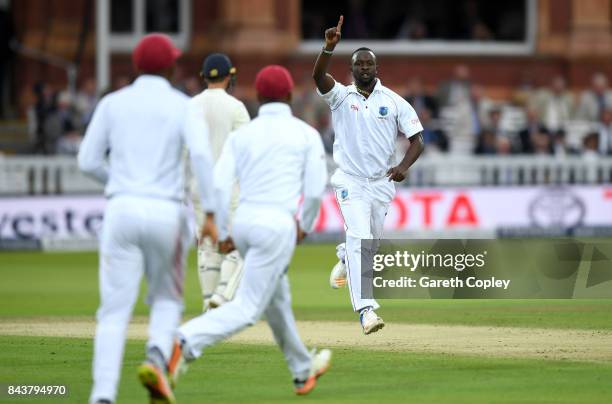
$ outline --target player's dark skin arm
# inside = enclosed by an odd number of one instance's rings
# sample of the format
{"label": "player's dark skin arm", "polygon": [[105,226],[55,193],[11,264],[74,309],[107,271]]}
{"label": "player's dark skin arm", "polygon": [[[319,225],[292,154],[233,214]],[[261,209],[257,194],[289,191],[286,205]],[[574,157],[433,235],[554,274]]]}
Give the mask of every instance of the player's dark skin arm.
{"label": "player's dark skin arm", "polygon": [[[316,61],[313,71],[312,76],[319,91],[323,94],[325,94],[333,88],[335,81],[331,75],[327,73],[332,54],[321,51]],[[343,22],[343,16],[340,16],[337,27],[328,28],[325,32],[325,44],[323,49],[328,52],[332,52],[339,41],[341,36],[341,29]]]}
{"label": "player's dark skin arm", "polygon": [[424,142],[422,136],[422,132],[412,137],[410,144],[401,162],[396,166],[389,169],[386,175],[389,177],[389,181],[394,181],[399,182],[403,181],[406,177],[406,173],[411,166],[418,158],[424,149]]}

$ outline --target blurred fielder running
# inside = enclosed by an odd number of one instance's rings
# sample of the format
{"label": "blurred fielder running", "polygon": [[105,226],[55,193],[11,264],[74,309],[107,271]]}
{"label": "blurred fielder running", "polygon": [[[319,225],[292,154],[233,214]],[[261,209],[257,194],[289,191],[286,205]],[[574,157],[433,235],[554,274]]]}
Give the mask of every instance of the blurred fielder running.
{"label": "blurred fielder running", "polygon": [[[152,34],[144,37],[133,51],[133,62],[140,75],[132,85],[104,97],[98,104],[80,149],[78,160],[80,169],[106,184],[105,193],[108,200],[100,242],[100,306],[97,312],[97,324],[94,346],[92,403],[111,403],[115,401],[128,325],[138,293],[143,272],[148,282],[147,302],[151,310],[145,362],[138,369],[140,380],[149,391],[152,402],[174,403],[175,399],[166,375],[167,367],[183,308],[183,290],[184,264],[190,236],[184,206],[184,165],[182,160],[184,147],[188,149],[204,206],[209,207],[217,205],[213,196],[212,173],[213,169],[207,130],[186,96],[171,87],[169,79],[173,74],[176,59],[180,54],[166,35]],[[213,213],[209,210],[203,233],[217,240]]]}
{"label": "blurred fielder running", "polygon": [[[197,95],[190,101],[198,112],[200,118],[209,129],[209,136],[213,160],[218,161],[224,144],[230,132],[250,121],[249,115],[243,103],[228,93],[235,81],[236,70],[227,56],[218,52],[210,55],[204,60],[200,76],[205,80],[207,87],[203,92]],[[242,272],[242,260],[237,250],[226,255],[219,253],[217,244],[200,235],[198,242],[197,264],[199,279],[203,297],[203,311],[219,306],[233,298],[240,280]],[[195,210],[198,228],[202,228],[203,219],[201,203],[197,193],[197,183],[192,176],[190,183],[192,199]],[[238,201],[238,189],[236,184],[232,193],[230,213],[230,223]]]}
{"label": "blurred fielder running", "polygon": [[[383,320],[374,312],[380,305],[373,299],[363,299],[361,293],[361,239],[381,239],[385,215],[395,194],[395,186],[391,181],[403,181],[408,168],[416,161],[423,149],[423,141],[420,133],[423,129],[414,109],[400,96],[384,86],[377,77],[377,58],[369,48],[359,48],[351,56],[351,67],[354,83],[348,86],[338,83],[327,71],[333,52],[340,39],[343,20],[341,15],[337,26],[325,30],[325,44],[315,63],[313,76],[318,92],[331,108],[335,138],[332,155],[338,167],[331,180],[341,212],[345,222],[346,244],[338,245],[337,252],[340,261],[334,268],[330,277],[332,288],[344,284],[348,272],[348,284],[353,310],[360,313],[360,321],[365,334],[376,332],[384,326]],[[393,166],[396,139],[399,131],[410,139],[410,145],[399,165]]]}
{"label": "blurred fielder running", "polygon": [[[257,118],[229,135],[215,169],[215,189],[219,198],[218,221],[221,243],[220,250],[226,253],[236,247],[244,258],[243,279],[233,300],[216,309],[208,311],[180,327],[179,336],[169,367],[171,376],[175,383],[184,362],[196,359],[205,347],[209,347],[254,324],[264,314],[292,374],[296,394],[307,394],[315,387],[316,379],[328,369],[332,351],[309,352],[299,338],[292,310],[289,283],[286,271],[296,245],[314,225],[327,178],[323,144],[317,131],[292,115],[289,104],[294,81],[288,71],[281,66],[271,65],[257,73],[255,85],[261,106]],[[232,237],[228,233],[228,213],[234,177],[240,182],[239,203],[232,226]],[[295,216],[301,193],[304,197],[301,220],[296,224]]]}

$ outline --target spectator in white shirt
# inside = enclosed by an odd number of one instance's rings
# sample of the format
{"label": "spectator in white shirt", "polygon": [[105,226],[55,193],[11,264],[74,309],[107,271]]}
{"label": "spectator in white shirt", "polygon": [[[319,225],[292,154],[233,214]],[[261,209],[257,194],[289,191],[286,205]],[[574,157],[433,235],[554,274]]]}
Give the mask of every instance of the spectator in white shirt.
{"label": "spectator in white shirt", "polygon": [[592,121],[599,121],[606,109],[612,108],[612,89],[608,87],[608,80],[605,74],[601,73],[597,73],[593,75],[591,89],[583,92],[581,96],[576,115],[577,118]]}

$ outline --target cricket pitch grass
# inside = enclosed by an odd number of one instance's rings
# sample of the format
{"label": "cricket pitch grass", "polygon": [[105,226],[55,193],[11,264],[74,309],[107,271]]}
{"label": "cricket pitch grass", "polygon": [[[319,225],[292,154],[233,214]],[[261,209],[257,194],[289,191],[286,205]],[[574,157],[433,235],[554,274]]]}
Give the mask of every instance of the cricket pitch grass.
{"label": "cricket pitch grass", "polygon": [[[335,262],[334,247],[330,245],[311,245],[298,248],[290,269],[294,308],[302,337],[309,347],[331,347],[334,353],[332,366],[309,397],[293,396],[290,374],[266,324],[260,323],[220,345],[207,350],[180,381],[175,393],[180,403],[295,402],[302,400],[322,402],[506,403],[525,402],[567,403],[612,403],[612,300],[383,300],[379,312],[388,325],[381,331],[368,337],[362,334],[357,317],[351,310],[346,289],[333,290],[328,287],[329,270]],[[91,381],[92,338],[95,324],[94,315],[98,303],[97,280],[97,255],[93,253],[0,253],[0,387],[0,402],[87,402]],[[143,358],[147,308],[140,298],[128,335],[118,403],[147,403],[146,391],[138,384],[135,370]],[[67,397],[25,398],[9,397],[4,390],[8,385],[63,384],[69,388]],[[196,316],[201,306],[194,257],[191,253],[186,282],[186,319]]]}

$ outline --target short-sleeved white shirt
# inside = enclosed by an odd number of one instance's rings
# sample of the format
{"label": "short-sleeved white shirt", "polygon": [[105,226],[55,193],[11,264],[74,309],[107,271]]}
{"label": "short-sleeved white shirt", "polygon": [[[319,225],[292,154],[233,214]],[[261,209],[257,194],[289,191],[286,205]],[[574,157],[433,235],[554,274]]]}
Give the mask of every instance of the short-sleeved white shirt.
{"label": "short-sleeved white shirt", "polygon": [[317,90],[330,107],[332,112],[332,120],[335,136],[333,151],[334,160],[341,170],[351,175],[367,178],[382,178],[394,164],[395,143],[398,132],[402,132],[408,138],[421,132],[423,128],[415,111],[406,100],[391,90],[383,86],[379,79],[368,99],[359,94],[354,84],[346,86],[336,82],[333,88],[326,94],[322,94]]}

